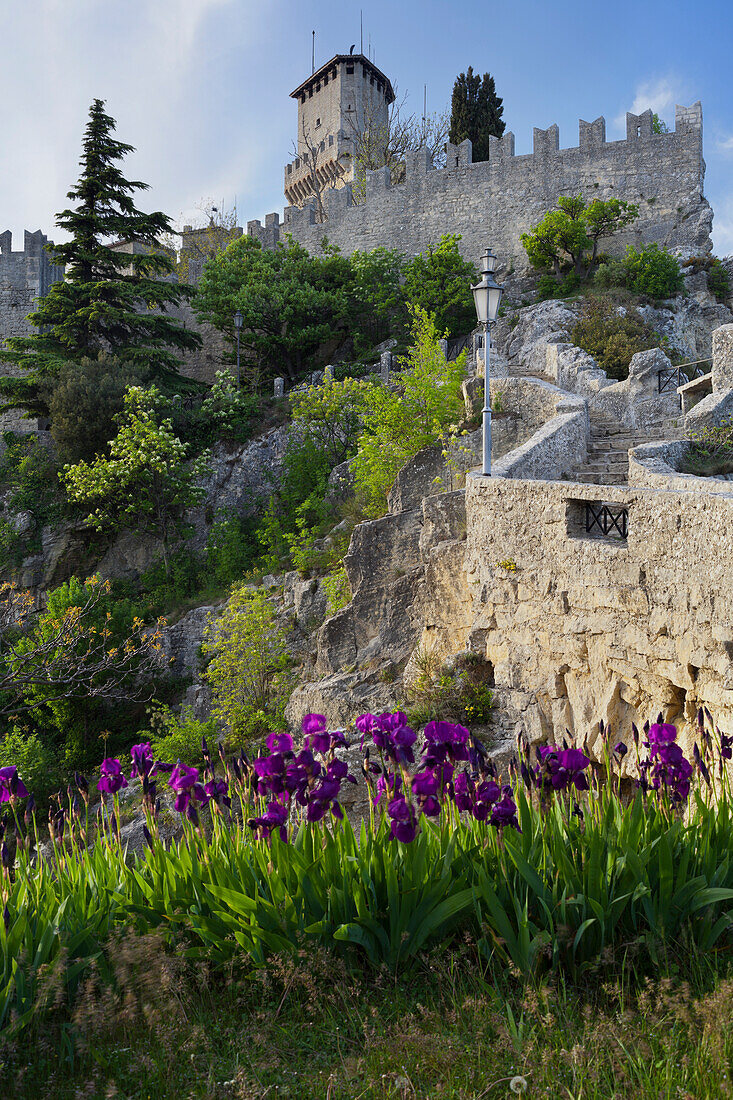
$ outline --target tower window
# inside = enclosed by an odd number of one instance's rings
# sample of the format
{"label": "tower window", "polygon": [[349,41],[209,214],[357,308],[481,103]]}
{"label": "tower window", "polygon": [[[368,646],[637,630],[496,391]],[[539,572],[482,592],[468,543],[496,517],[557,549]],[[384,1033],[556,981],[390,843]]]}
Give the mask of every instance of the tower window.
{"label": "tower window", "polygon": [[346,73],[349,74],[353,74],[354,72],[354,65],[352,64],[347,64],[346,67]]}
{"label": "tower window", "polygon": [[638,139],[639,138],[641,137],[641,127],[639,124],[637,127],[637,131],[636,135]]}
{"label": "tower window", "polygon": [[329,79],[329,75],[325,73],[323,83],[324,83],[324,87],[328,85]]}
{"label": "tower window", "polygon": [[313,87],[309,88],[308,94],[309,98],[312,98],[313,94],[313,89],[311,88]]}
{"label": "tower window", "polygon": [[316,84],[316,92],[320,92],[321,88],[321,86],[320,82]]}
{"label": "tower window", "polygon": [[321,125],[321,121],[320,117],[316,119],[316,123],[315,124],[316,128],[319,128]]}
{"label": "tower window", "polygon": [[375,82],[373,76],[371,76],[370,79],[370,85],[373,86]]}

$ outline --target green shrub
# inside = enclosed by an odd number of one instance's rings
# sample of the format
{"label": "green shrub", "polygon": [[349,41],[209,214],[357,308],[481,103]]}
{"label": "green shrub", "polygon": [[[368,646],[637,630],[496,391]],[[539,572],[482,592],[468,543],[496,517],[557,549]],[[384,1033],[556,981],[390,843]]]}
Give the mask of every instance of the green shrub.
{"label": "green shrub", "polygon": [[719,259],[714,258],[708,271],[707,281],[709,290],[713,294],[717,301],[722,303],[728,300],[731,296],[731,281],[729,272],[722,264]]}
{"label": "green shrub", "polygon": [[217,513],[210,528],[205,551],[206,555],[205,575],[208,581],[218,585],[225,586],[242,577],[252,565],[256,556],[257,544],[255,537],[255,520],[243,518],[235,512],[223,510]]}
{"label": "green shrub", "polygon": [[599,296],[594,296],[586,300],[570,336],[574,344],[591,354],[611,378],[622,380],[627,377],[630,361],[636,353],[663,346],[662,339],[634,307],[625,307],[623,315],[609,299]]}
{"label": "green shrub", "polygon": [[53,455],[32,435],[7,431],[1,436],[6,448],[0,457],[0,488],[6,489],[5,506],[10,516],[25,512],[30,513],[34,523],[25,535],[19,534],[10,520],[0,520],[0,573],[6,573],[17,568],[24,557],[40,551],[42,526],[58,523],[65,513],[65,500],[58,483],[58,468]]}
{"label": "green shrub", "polygon": [[327,595],[327,615],[330,616],[347,606],[351,599],[351,590],[343,564],[340,564],[323,578],[322,583]]}
{"label": "green shrub", "polygon": [[0,767],[16,765],[29,790],[32,790],[38,803],[42,803],[61,786],[64,776],[58,754],[55,749],[39,736],[38,732],[21,725],[15,725],[8,730],[0,740]]}
{"label": "green shrub", "polygon": [[460,235],[448,234],[441,237],[440,241],[406,263],[404,267],[404,294],[414,316],[415,309],[433,316],[437,329],[449,336],[455,336],[470,332],[476,325],[476,316],[471,286],[477,279],[476,267],[462,258],[459,249]]}
{"label": "green shrub", "polygon": [[263,590],[242,586],[234,590],[222,614],[211,621],[206,633],[203,650],[210,659],[205,675],[212,688],[214,703],[213,714],[228,726],[232,741],[238,745],[246,745],[263,736],[271,729],[282,727],[284,710],[290,687],[290,661],[285,633],[277,624],[272,604]]}
{"label": "green shrub", "polygon": [[117,431],[116,418],[122,412],[124,395],[128,386],[141,384],[142,373],[131,366],[121,364],[111,356],[101,353],[98,359],[85,358],[78,362],[65,363],[54,382],[49,401],[49,413],[51,421],[51,433],[63,462],[92,461],[96,455],[104,452]]}
{"label": "green shrub", "polygon": [[722,421],[720,425],[706,427],[690,433],[690,442],[684,462],[684,471],[699,476],[719,476],[733,473],[733,419],[729,418]]}
{"label": "green shrub", "polygon": [[369,390],[367,407],[364,413],[364,426],[354,463],[355,485],[367,516],[375,517],[384,513],[388,491],[401,467],[422,448],[438,440],[446,428],[462,419],[465,410],[460,388],[464,373],[465,355],[461,355],[455,362],[448,364],[439,343],[440,334],[432,317],[419,308],[413,311],[413,346],[405,360],[399,379],[400,391],[376,386]]}
{"label": "green shrub", "polygon": [[660,249],[656,243],[651,243],[638,251],[632,246],[627,247],[623,264],[626,271],[628,288],[636,293],[649,296],[655,299],[664,299],[673,297],[683,289],[684,281],[677,258],[665,249]]}
{"label": "green shrub", "polygon": [[253,394],[238,387],[235,379],[229,371],[217,371],[214,382],[201,405],[201,416],[209,427],[212,439],[222,437],[245,443],[251,433],[251,423],[257,409],[257,400]]}
{"label": "green shrub", "polygon": [[[183,706],[178,714],[166,706],[158,706],[151,710],[149,720],[151,749],[154,757],[168,763],[176,763],[179,759],[184,765],[193,766],[200,764],[203,758],[202,742],[204,738],[211,744],[217,736],[216,722],[213,718],[203,721],[195,719],[192,706]],[[146,735],[147,731],[140,734],[141,738]]]}

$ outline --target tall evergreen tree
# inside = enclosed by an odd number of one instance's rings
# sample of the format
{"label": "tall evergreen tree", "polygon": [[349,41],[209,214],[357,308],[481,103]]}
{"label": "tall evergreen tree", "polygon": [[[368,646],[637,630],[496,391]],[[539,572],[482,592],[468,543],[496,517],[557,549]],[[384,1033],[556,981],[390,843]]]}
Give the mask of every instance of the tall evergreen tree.
{"label": "tall evergreen tree", "polygon": [[[143,376],[159,382],[172,381],[179,365],[178,352],[200,346],[200,338],[164,311],[193,295],[194,290],[171,279],[175,261],[162,246],[161,235],[172,232],[169,218],[162,212],[146,214],[136,208],[132,195],[149,187],[143,182],[126,180],[116,163],[134,148],[113,138],[116,121],[104,112],[104,101],[96,99],[92,104],[84,138],[79,181],[67,196],[76,206],[57,215],[56,224],[70,235],[70,241],[53,247],[52,260],[66,266],[66,281],[55,284],[28,319],[39,331],[27,337],[11,338],[0,352],[0,359],[21,368],[17,376],[0,378],[1,410],[20,408],[32,415],[47,416],[50,393],[62,364],[112,353],[118,362],[135,367]],[[144,246],[142,252],[120,252],[109,246],[116,240]]]}
{"label": "tall evergreen tree", "polygon": [[473,161],[483,161],[489,159],[489,136],[501,137],[507,124],[502,120],[503,110],[503,99],[497,96],[494,78],[486,72],[482,78],[469,67],[466,73],[462,73],[456,78],[452,94],[449,139],[452,144],[459,144],[468,137],[473,144]]}

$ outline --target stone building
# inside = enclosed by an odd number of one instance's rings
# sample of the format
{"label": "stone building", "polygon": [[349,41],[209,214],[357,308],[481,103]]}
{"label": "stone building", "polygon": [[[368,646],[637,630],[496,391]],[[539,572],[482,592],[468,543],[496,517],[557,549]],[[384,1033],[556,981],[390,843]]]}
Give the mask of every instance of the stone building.
{"label": "stone building", "polygon": [[[533,153],[516,156],[514,133],[506,132],[501,139],[492,138],[489,161],[473,162],[471,142],[447,146],[447,167],[435,170],[426,149],[407,154],[404,183],[393,184],[387,167],[367,174],[365,202],[354,203],[351,185],[343,174],[340,187],[322,193],[323,210],[305,187],[291,187],[303,169],[290,165],[286,171],[286,194],[290,203],[281,222],[279,213],[268,214],[264,226],[258,221],[248,221],[247,232],[271,248],[287,233],[311,252],[318,252],[324,235],[345,254],[386,245],[411,256],[424,250],[446,233],[460,234],[463,256],[474,261],[490,241],[506,270],[525,271],[528,262],[520,240],[563,195],[582,194],[587,200],[619,198],[639,205],[639,217],[625,232],[613,237],[612,248],[622,252],[627,244],[656,243],[687,255],[711,252],[712,210],[704,196],[702,108],[699,102],[689,107],[677,106],[674,132],[655,134],[652,110],[626,116],[626,139],[607,142],[604,117],[588,122],[580,119],[578,146],[561,149],[558,126],[534,130]],[[320,71],[293,93],[300,95],[299,110],[314,111],[309,94]],[[321,125],[335,126],[341,116],[320,114]]]}
{"label": "stone building", "polygon": [[335,56],[296,88],[290,95],[298,103],[297,157],[284,168],[284,192],[289,204],[297,208],[325,187],[338,189],[353,179],[354,137],[369,127],[387,127],[389,108],[396,95],[388,78],[364,54]]}
{"label": "stone building", "polygon": [[33,310],[36,299],[44,297],[53,284],[63,280],[64,267],[53,263],[47,247],[53,245],[41,231],[32,232],[24,231],[24,250],[13,252],[12,247],[12,235],[9,230],[0,235],[0,342],[12,337],[29,335],[33,330],[26,318]]}

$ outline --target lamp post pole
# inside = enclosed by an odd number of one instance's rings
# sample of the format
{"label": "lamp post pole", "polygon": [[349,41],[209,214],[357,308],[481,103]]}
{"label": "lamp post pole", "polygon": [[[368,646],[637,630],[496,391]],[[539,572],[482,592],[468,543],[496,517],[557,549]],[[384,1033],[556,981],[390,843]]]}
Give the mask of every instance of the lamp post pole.
{"label": "lamp post pole", "polygon": [[243,322],[243,317],[241,311],[237,310],[234,316],[234,321],[236,333],[236,376],[237,388],[239,391],[240,385],[240,332]]}
{"label": "lamp post pole", "polygon": [[495,281],[496,258],[489,248],[482,255],[482,279],[472,288],[478,321],[482,328],[484,335],[484,405],[482,413],[483,450],[482,476],[491,476],[491,410],[490,387],[490,330],[497,317],[503,290]]}
{"label": "lamp post pole", "polygon": [[491,409],[490,386],[490,323],[487,319],[484,323],[484,404],[482,415],[483,439],[483,458],[482,475],[491,476]]}

